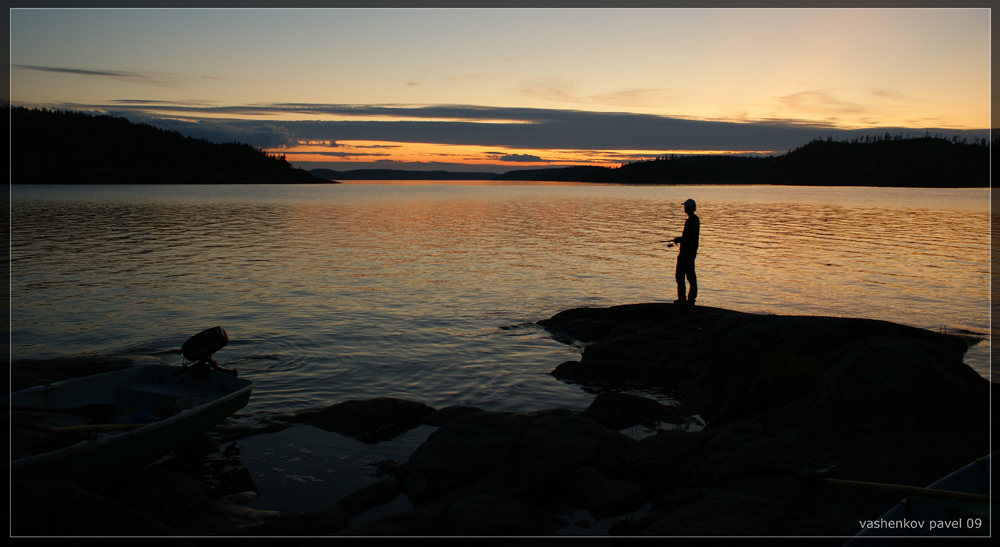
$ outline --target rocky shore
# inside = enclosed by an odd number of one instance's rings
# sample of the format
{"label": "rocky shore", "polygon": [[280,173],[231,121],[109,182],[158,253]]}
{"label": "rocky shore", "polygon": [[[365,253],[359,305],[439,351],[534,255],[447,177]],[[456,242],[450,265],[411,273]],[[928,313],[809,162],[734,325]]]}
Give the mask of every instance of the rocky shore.
{"label": "rocky shore", "polygon": [[[684,308],[665,303],[568,310],[538,323],[561,341],[585,345],[580,360],[559,365],[551,374],[598,393],[585,412],[555,409],[529,413],[492,412],[466,406],[435,409],[420,402],[389,398],[343,401],[322,409],[306,409],[250,431],[222,425],[178,455],[97,492],[59,483],[16,483],[12,485],[12,535],[107,535],[370,536],[386,535],[551,536],[570,524],[565,516],[584,510],[597,519],[618,518],[609,534],[632,536],[853,536],[860,521],[876,518],[897,502],[899,496],[824,484],[823,478],[924,486],[990,451],[990,384],[961,361],[973,339],[867,319],[757,315],[706,307]],[[253,478],[239,460],[237,438],[274,431],[301,423],[375,444],[422,424],[436,428],[406,461],[379,461],[380,479],[325,507],[289,515],[251,509]],[[402,495],[410,500],[413,510],[354,524],[355,518]],[[668,392],[680,404],[669,407],[635,392]],[[621,432],[638,424],[651,434],[639,439]],[[54,510],[69,518],[51,519]]]}

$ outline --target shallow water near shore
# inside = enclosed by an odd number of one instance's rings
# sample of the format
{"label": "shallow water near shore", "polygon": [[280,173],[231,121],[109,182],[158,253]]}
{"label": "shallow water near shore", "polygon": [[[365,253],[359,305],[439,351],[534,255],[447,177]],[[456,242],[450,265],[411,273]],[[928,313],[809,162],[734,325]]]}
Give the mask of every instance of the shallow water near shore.
{"label": "shallow water near shore", "polygon": [[[489,410],[530,411],[552,408],[586,409],[594,394],[548,375],[559,363],[577,359],[581,348],[559,344],[533,323],[568,308],[675,300],[675,251],[662,242],[680,234],[685,217],[680,202],[696,198],[703,229],[698,259],[699,304],[756,313],[865,317],[988,338],[969,350],[965,363],[990,378],[990,189],[951,190],[789,187],[651,187],[595,185],[369,184],[278,186],[13,186],[11,192],[11,354],[13,360],[107,354],[180,365],[180,343],[205,328],[222,325],[232,340],[214,358],[258,384],[250,404],[232,419],[250,426],[259,419],[357,398],[402,397],[440,408],[461,403]],[[265,468],[261,502],[279,497]],[[669,403],[669,393],[648,394]]]}

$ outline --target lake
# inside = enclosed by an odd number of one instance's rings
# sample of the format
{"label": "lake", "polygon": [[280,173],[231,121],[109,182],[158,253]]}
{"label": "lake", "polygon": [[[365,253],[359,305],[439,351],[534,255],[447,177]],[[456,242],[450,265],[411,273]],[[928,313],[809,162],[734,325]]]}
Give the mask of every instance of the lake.
{"label": "lake", "polygon": [[[533,184],[521,185],[368,183],[282,186],[13,186],[11,210],[11,339],[13,360],[90,354],[134,356],[180,363],[180,355],[166,353],[200,330],[221,324],[232,340],[216,357],[223,366],[234,366],[258,384],[250,414],[279,412],[360,397],[391,396],[411,398],[436,407],[463,403],[493,410],[535,410],[557,406],[584,409],[593,396],[547,375],[559,363],[576,358],[580,349],[558,344],[531,323],[567,308],[675,300],[676,249],[662,242],[680,234],[685,217],[681,201],[695,197],[703,228],[698,258],[699,304],[751,312],[867,317],[932,329],[988,335],[990,322],[990,189],[951,190],[745,186],[679,187]],[[989,341],[971,348],[965,362],[989,378]]]}
{"label": "lake", "polygon": [[[322,407],[349,399],[391,396],[420,401],[436,408],[463,403],[489,410],[529,411],[560,407],[583,411],[595,395],[548,374],[562,362],[577,359],[582,349],[557,343],[532,323],[572,307],[674,301],[676,250],[663,242],[680,234],[686,217],[680,202],[694,197],[702,226],[698,258],[699,304],[749,312],[876,318],[925,328],[988,337],[966,354],[966,364],[990,378],[990,189],[917,189],[742,186],[618,186],[583,184],[410,183],[397,182],[282,186],[13,186],[11,190],[11,359],[16,360],[103,354],[180,365],[182,357],[174,352],[188,337],[213,326],[225,327],[232,341],[214,357],[257,384],[251,403],[233,419],[248,424],[286,412]],[[402,460],[427,436],[423,430],[379,449],[302,426],[269,439],[247,439],[242,453],[261,486],[260,508],[288,511],[317,509],[309,489],[352,488],[371,479],[353,463],[375,460],[374,451]],[[329,456],[308,464],[291,451],[315,452],[324,446]],[[281,467],[273,467],[277,444],[288,451]],[[669,393],[646,394],[668,402]],[[302,460],[293,472],[286,462]]]}

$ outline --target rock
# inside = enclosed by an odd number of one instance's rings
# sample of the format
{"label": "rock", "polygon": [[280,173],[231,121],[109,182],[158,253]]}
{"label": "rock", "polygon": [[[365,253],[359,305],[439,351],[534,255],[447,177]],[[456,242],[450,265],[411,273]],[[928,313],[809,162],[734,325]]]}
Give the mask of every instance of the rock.
{"label": "rock", "polygon": [[17,481],[11,484],[11,535],[16,536],[167,536],[179,535],[178,531],[158,521],[135,509],[84,490],[72,484],[55,482]]}
{"label": "rock", "polygon": [[583,416],[611,429],[620,430],[639,424],[654,425],[658,422],[665,422],[675,424],[683,423],[684,419],[675,407],[663,405],[651,399],[635,395],[611,392],[599,394],[583,414]]}
{"label": "rock", "polygon": [[790,530],[783,526],[783,522],[800,515],[801,508],[795,504],[795,486],[772,482],[770,487],[763,483],[754,488],[718,488],[710,490],[666,514],[656,513],[633,525],[629,535],[656,536],[737,536],[792,535]]}
{"label": "rock", "polygon": [[[462,482],[474,479],[512,458],[516,439],[527,425],[525,418],[521,416],[488,412],[477,412],[466,414],[451,421],[429,435],[428,439],[416,449],[408,460],[423,474],[407,477],[407,491],[410,496],[420,498],[424,494],[434,495],[451,488]],[[425,489],[422,483],[423,479],[427,481]]]}
{"label": "rock", "polygon": [[[418,471],[406,477],[406,491],[415,501],[425,498],[450,500],[477,494],[503,495],[512,497],[538,494],[557,487],[583,465],[591,465],[611,476],[628,469],[624,460],[636,441],[567,410],[555,410],[522,415],[481,412],[470,413],[455,419],[435,431],[411,456],[409,461]],[[453,489],[446,498],[441,497]]]}
{"label": "rock", "polygon": [[565,520],[550,515],[533,504],[518,500],[488,495],[464,497],[447,506],[446,517],[447,534],[459,536],[539,536],[554,535],[557,529],[568,524]]}
{"label": "rock", "polygon": [[387,516],[350,527],[335,534],[346,536],[533,536],[554,535],[558,528],[567,525],[567,521],[549,514],[541,507],[531,502],[487,495],[476,495],[462,498],[450,503],[441,503],[422,509]]}
{"label": "rock", "polygon": [[537,492],[557,484],[582,466],[591,465],[610,477],[619,474],[625,469],[625,459],[637,441],[578,415],[542,415],[529,421],[523,432],[515,439],[517,468],[514,487],[523,492]]}
{"label": "rock", "polygon": [[595,518],[604,519],[638,510],[645,503],[646,489],[636,483],[623,480],[613,480],[605,476],[592,466],[587,465],[581,468],[573,474],[568,482],[571,488],[584,499],[585,506]]}
{"label": "rock", "polygon": [[[611,386],[628,383],[649,389],[664,385],[679,402],[682,415],[701,414],[708,422],[703,432],[663,432],[641,440],[625,457],[625,471],[580,465],[567,483],[600,512],[599,500],[613,498],[618,486],[625,501],[633,492],[627,482],[639,481],[657,501],[648,516],[616,524],[612,532],[633,535],[850,535],[856,533],[858,519],[876,518],[899,500],[889,494],[836,490],[808,480],[810,470],[823,470],[831,478],[926,486],[990,451],[990,383],[961,361],[973,338],[938,333],[882,321],[846,318],[769,316],[698,307],[683,312],[669,305],[637,305],[566,311],[540,323],[559,340],[589,342],[578,363],[562,363],[553,373],[568,381]],[[627,400],[599,395],[584,415],[613,428],[642,418],[645,403],[637,401],[633,417]]]}
{"label": "rock", "polygon": [[205,455],[212,454],[222,451],[220,441],[205,433],[201,433],[176,450],[180,453],[189,453],[193,455]]}
{"label": "rock", "polygon": [[347,495],[336,504],[344,509],[349,515],[356,516],[376,507],[390,503],[398,496],[402,489],[402,485],[396,478],[386,478],[364,486]]}
{"label": "rock", "polygon": [[127,476],[102,493],[107,496],[138,510],[158,510],[169,507],[186,508],[208,500],[206,485],[185,474],[161,469],[143,469]]}
{"label": "rock", "polygon": [[476,407],[461,405],[456,405],[440,409],[424,417],[421,421],[422,424],[438,427],[442,426],[454,419],[469,413],[478,412],[482,412],[482,410]]}
{"label": "rock", "polygon": [[447,505],[441,504],[422,509],[391,515],[349,527],[334,534],[338,536],[433,536],[448,535],[446,517]]}
{"label": "rock", "polygon": [[277,517],[278,513],[271,511],[262,511],[249,508],[248,504],[258,499],[255,492],[243,492],[213,499],[209,499],[190,507],[171,506],[161,510],[146,513],[176,529],[185,536],[238,535],[244,529],[262,524],[269,519]]}
{"label": "rock", "polygon": [[423,404],[394,398],[376,398],[368,400],[353,400],[335,404],[319,412],[309,420],[309,425],[348,436],[361,436],[360,441],[372,443],[392,438],[419,424],[422,418],[434,412],[433,408]]}
{"label": "rock", "polygon": [[283,420],[262,420],[259,424],[251,425],[234,423],[230,420],[219,423],[208,432],[221,443],[227,443],[242,439],[256,435],[275,433],[284,430],[291,426],[294,421],[290,417],[287,421]]}
{"label": "rock", "polygon": [[340,506],[325,509],[284,515],[277,515],[258,525],[240,529],[237,533],[241,535],[252,536],[326,536],[345,529],[350,525],[351,515]]}

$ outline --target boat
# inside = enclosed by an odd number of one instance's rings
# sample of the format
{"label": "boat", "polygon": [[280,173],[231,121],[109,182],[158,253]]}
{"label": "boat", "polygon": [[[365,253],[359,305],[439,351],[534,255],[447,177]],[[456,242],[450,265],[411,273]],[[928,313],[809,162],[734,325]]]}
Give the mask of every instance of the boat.
{"label": "boat", "polygon": [[974,461],[925,488],[846,481],[827,481],[835,484],[895,492],[905,496],[903,501],[877,519],[858,522],[862,530],[847,545],[865,545],[869,537],[877,537],[990,536],[991,532],[991,507],[996,499],[991,494],[991,454]]}
{"label": "boat", "polygon": [[34,387],[10,394],[11,412],[11,457],[9,467],[11,480],[67,481],[86,486],[101,483],[111,478],[149,465],[220,422],[248,404],[254,382],[240,378],[232,371],[215,367],[199,367],[198,366],[145,365]]}

